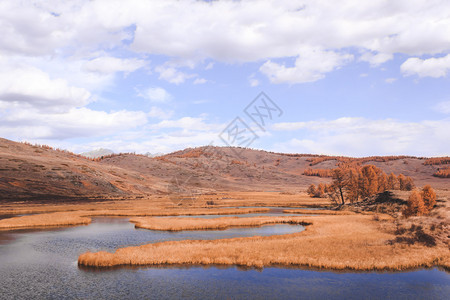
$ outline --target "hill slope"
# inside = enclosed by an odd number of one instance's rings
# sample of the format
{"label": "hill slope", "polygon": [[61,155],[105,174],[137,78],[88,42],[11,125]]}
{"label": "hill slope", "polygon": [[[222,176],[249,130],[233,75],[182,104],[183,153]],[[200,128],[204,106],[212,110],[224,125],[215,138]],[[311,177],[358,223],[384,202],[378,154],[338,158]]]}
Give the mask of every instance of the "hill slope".
{"label": "hill slope", "polygon": [[[78,155],[45,147],[13,142],[5,139],[0,139],[0,200],[25,200],[92,199],[115,197],[124,197],[157,193],[164,194],[170,192],[173,187],[184,186],[195,188],[204,192],[218,190],[297,191],[305,189],[309,184],[329,181],[330,179],[302,175],[306,168],[329,169],[334,168],[342,160],[351,159],[312,155],[270,153],[266,151],[225,147],[210,147],[190,148],[154,158],[143,155],[125,154],[110,155],[94,160]],[[441,165],[424,165],[425,158],[406,157],[352,159],[366,164],[374,164],[387,172],[402,173],[413,178],[417,186],[429,184],[437,188],[445,189],[450,187],[450,179],[438,178],[432,176]]]}

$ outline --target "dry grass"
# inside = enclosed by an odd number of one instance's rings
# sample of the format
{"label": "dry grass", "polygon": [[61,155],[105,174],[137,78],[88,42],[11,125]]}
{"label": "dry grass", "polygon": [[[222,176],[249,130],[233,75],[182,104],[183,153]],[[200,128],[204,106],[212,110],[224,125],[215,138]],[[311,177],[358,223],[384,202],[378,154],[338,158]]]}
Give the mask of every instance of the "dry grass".
{"label": "dry grass", "polygon": [[399,270],[418,267],[439,265],[448,267],[450,258],[448,248],[438,247],[433,248],[417,245],[388,245],[387,241],[393,239],[395,235],[380,230],[379,221],[373,220],[373,216],[361,215],[348,215],[346,216],[309,216],[299,217],[302,221],[314,224],[307,227],[305,231],[293,234],[267,237],[238,238],[208,241],[185,241],[165,242],[133,247],[120,248],[113,253],[106,252],[88,253],[83,254],[78,258],[78,263],[85,266],[106,267],[122,265],[196,264],[207,264],[240,265],[258,267],[277,265],[294,265],[336,269],[373,270]]}
{"label": "dry grass", "polygon": [[134,218],[129,221],[135,223],[135,227],[153,230],[171,231],[194,230],[224,230],[231,227],[254,227],[271,224],[298,224],[305,225],[304,221],[299,217],[288,217],[284,216],[280,217],[267,217],[264,216],[260,217],[226,217],[211,219],[187,218]]}
{"label": "dry grass", "polygon": [[169,216],[192,215],[239,214],[244,214],[262,212],[266,212],[270,209],[264,208],[249,208],[227,209],[209,209],[203,208],[181,209],[176,208],[172,209],[160,209],[144,210],[139,208],[132,210],[86,210],[63,212],[59,212],[47,213],[17,217],[0,220],[0,230],[8,230],[32,228],[79,225],[88,224],[92,221],[89,217],[100,216]]}
{"label": "dry grass", "polygon": [[297,209],[286,209],[288,210],[283,210],[283,213],[305,214],[324,215],[353,215],[356,213],[354,212],[350,211],[346,211],[326,210],[317,210]]}
{"label": "dry grass", "polygon": [[0,230],[5,230],[24,229],[29,228],[52,227],[58,227],[74,225],[85,225],[90,223],[91,219],[87,217],[81,215],[77,212],[57,212],[53,213],[50,213],[17,217],[6,219],[0,220]]}

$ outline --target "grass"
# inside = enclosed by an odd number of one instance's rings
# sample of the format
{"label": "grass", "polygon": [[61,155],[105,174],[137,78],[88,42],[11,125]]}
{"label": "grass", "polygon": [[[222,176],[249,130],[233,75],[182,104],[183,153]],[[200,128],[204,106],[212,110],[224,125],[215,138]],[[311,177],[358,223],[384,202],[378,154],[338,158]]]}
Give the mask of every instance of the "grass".
{"label": "grass", "polygon": [[307,225],[300,217],[269,217],[263,216],[261,217],[226,217],[211,219],[189,218],[133,218],[129,221],[135,223],[135,228],[141,228],[153,230],[171,231],[194,230],[224,230],[233,227],[248,227],[253,226],[253,227],[271,224],[292,224]]}
{"label": "grass", "polygon": [[98,216],[168,216],[191,215],[239,214],[243,214],[261,212],[267,212],[268,208],[247,208],[225,209],[212,209],[202,208],[180,209],[176,208],[172,209],[149,209],[145,210],[137,208],[139,209],[105,210],[87,210],[60,212],[45,213],[11,218],[0,220],[0,230],[8,230],[34,228],[49,227],[80,225],[85,225],[91,222],[91,217]]}
{"label": "grass", "polygon": [[298,222],[313,223],[305,231],[298,233],[267,237],[233,238],[234,239],[165,242],[132,247],[119,248],[113,253],[103,251],[95,253],[88,252],[81,255],[78,260],[79,265],[97,267],[108,267],[124,265],[197,264],[240,265],[251,267],[261,267],[275,265],[294,265],[333,269],[374,270],[401,270],[419,267],[430,267],[435,265],[450,266],[450,257],[448,248],[442,247],[428,247],[421,245],[388,244],[389,240],[395,238],[394,234],[383,232],[378,221],[373,220],[373,216],[367,215],[349,215],[337,216],[305,216],[299,217]]}
{"label": "grass", "polygon": [[355,213],[350,211],[346,211],[326,210],[316,210],[298,209],[286,209],[288,210],[283,210],[283,213],[305,214],[324,215],[354,215]]}

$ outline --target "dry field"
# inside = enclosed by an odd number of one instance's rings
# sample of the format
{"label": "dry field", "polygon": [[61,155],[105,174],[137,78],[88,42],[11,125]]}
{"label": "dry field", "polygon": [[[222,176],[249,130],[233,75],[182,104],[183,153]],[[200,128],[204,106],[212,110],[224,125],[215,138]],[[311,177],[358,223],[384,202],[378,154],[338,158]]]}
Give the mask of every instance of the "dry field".
{"label": "dry field", "polygon": [[171,231],[194,230],[224,230],[233,227],[253,227],[274,224],[289,224],[308,225],[299,217],[288,217],[284,216],[278,217],[264,217],[226,217],[211,219],[187,218],[153,218],[149,217],[133,218],[129,221],[135,223],[135,228],[142,228],[152,230]]}
{"label": "dry field", "polygon": [[446,267],[450,267],[450,256],[448,248],[440,246],[430,248],[425,246],[396,244],[390,245],[386,242],[395,238],[393,233],[384,232],[380,227],[380,222],[389,222],[390,216],[381,216],[376,220],[372,215],[349,215],[337,216],[305,216],[299,217],[299,222],[312,223],[304,232],[285,235],[266,237],[239,238],[209,241],[187,241],[165,242],[133,247],[120,248],[113,253],[106,252],[88,253],[82,254],[77,262],[82,266],[107,267],[126,265],[196,264],[239,265],[253,267],[261,267],[275,265],[290,265],[337,269],[372,270],[397,270],[438,265]]}

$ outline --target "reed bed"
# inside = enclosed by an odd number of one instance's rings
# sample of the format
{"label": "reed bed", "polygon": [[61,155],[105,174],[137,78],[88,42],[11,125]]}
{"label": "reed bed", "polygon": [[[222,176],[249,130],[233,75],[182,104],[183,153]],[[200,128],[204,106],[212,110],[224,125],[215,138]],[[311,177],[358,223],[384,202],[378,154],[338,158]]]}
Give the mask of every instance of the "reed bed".
{"label": "reed bed", "polygon": [[34,215],[16,217],[0,220],[0,230],[6,230],[25,229],[29,228],[52,227],[58,227],[74,225],[88,225],[91,221],[90,217],[83,216],[78,212],[57,212],[55,213],[49,213]]}
{"label": "reed bed", "polygon": [[285,235],[266,237],[239,238],[216,240],[178,241],[157,243],[133,247],[119,248],[113,253],[103,251],[95,253],[88,252],[81,255],[78,260],[79,265],[97,267],[108,267],[124,265],[200,264],[237,265],[252,267],[261,267],[275,265],[291,265],[333,269],[374,270],[401,270],[419,267],[430,267],[435,265],[448,266],[450,259],[449,250],[444,247],[428,247],[417,245],[387,244],[387,241],[393,239],[394,235],[380,230],[379,225],[372,216],[364,215],[352,215],[342,216],[301,216],[304,223],[313,223],[303,232]]}
{"label": "reed bed", "polygon": [[354,215],[355,213],[356,212],[346,211],[324,210],[316,210],[298,209],[286,209],[288,210],[283,210],[283,213],[305,214],[324,215]]}
{"label": "reed bed", "polygon": [[100,216],[113,216],[124,217],[147,216],[169,216],[192,215],[239,214],[244,214],[262,212],[266,212],[270,209],[264,208],[248,208],[226,209],[207,209],[203,208],[195,209],[177,209],[179,208],[160,210],[162,209],[151,209],[143,210],[138,208],[133,210],[129,209],[117,210],[87,210],[60,212],[38,214],[11,218],[0,220],[0,230],[8,230],[32,228],[49,227],[80,225],[85,225],[91,222],[91,217]]}
{"label": "reed bed", "polygon": [[289,224],[306,225],[310,223],[304,223],[304,220],[299,217],[270,217],[262,216],[260,217],[226,217],[211,219],[189,218],[133,218],[129,221],[135,223],[135,228],[140,228],[153,230],[170,231],[195,230],[224,230],[233,227],[257,227],[270,224]]}

